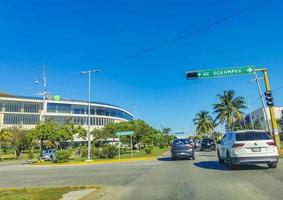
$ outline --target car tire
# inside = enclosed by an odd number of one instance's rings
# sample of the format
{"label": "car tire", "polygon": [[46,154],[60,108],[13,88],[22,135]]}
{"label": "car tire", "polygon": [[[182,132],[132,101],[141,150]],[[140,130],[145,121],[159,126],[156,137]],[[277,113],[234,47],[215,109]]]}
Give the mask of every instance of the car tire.
{"label": "car tire", "polygon": [[217,152],[218,160],[220,164],[224,164],[224,159],[221,158],[218,150]]}
{"label": "car tire", "polygon": [[229,169],[233,169],[234,165],[230,155],[228,151],[227,153],[226,164]]}
{"label": "car tire", "polygon": [[192,156],[191,159],[194,160],[195,160],[195,156]]}
{"label": "car tire", "polygon": [[268,167],[271,168],[277,168],[277,162],[270,162],[269,164],[268,162]]}

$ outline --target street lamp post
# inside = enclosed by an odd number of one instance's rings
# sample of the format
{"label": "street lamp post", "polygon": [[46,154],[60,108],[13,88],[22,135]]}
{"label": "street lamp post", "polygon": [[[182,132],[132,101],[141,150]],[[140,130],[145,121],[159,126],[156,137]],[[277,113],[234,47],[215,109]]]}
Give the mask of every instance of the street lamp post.
{"label": "street lamp post", "polygon": [[90,106],[91,102],[91,73],[96,73],[100,71],[100,69],[91,69],[93,70],[89,70],[80,72],[82,74],[88,74],[88,128],[87,132],[88,144],[88,148],[87,159],[88,161],[92,160],[90,159],[91,147],[91,142],[90,131],[91,115],[90,111],[91,105]]}
{"label": "street lamp post", "polygon": [[[39,79],[35,80],[35,84],[38,85],[41,80],[42,84],[42,91],[37,93],[39,94],[37,95],[39,95],[43,96],[43,100],[42,115],[42,119],[41,119],[43,123],[46,121],[47,104],[46,102],[47,98],[47,93],[48,95],[47,88],[47,83],[46,70],[45,65],[43,65],[42,72],[42,79]],[[40,157],[42,156],[43,146],[43,139],[41,135],[40,144]]]}

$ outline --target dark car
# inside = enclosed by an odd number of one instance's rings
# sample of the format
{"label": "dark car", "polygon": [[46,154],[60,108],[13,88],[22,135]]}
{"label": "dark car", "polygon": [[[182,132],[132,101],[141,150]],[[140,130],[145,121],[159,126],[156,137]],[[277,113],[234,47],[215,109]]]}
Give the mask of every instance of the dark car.
{"label": "dark car", "polygon": [[181,158],[185,158],[189,159],[190,158],[194,160],[195,159],[194,150],[194,145],[189,141],[191,140],[185,139],[177,139],[173,141],[171,148],[171,156],[172,160],[175,160]]}
{"label": "dark car", "polygon": [[200,150],[201,151],[207,150],[212,151],[212,150],[214,151],[216,150],[216,146],[214,140],[210,139],[203,139],[201,143]]}

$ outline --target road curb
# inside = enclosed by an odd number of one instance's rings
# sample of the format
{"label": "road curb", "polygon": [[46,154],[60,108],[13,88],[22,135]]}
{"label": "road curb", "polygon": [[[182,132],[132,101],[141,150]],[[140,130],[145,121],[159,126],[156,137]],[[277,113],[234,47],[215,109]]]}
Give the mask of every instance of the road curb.
{"label": "road curb", "polygon": [[124,163],[138,161],[154,160],[158,158],[160,156],[153,156],[149,157],[136,158],[130,159],[121,159],[107,160],[103,160],[87,162],[77,162],[59,163],[51,163],[46,164],[36,163],[30,165],[32,166],[41,167],[48,166],[52,167],[57,166],[69,166],[84,165],[88,165],[103,164],[120,163]]}

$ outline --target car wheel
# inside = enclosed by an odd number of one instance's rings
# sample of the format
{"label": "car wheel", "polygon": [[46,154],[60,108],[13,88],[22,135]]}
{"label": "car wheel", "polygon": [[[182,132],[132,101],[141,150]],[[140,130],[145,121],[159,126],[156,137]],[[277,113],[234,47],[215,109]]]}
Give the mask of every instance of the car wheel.
{"label": "car wheel", "polygon": [[268,162],[268,167],[271,168],[277,168],[277,162],[270,162],[269,164]]}
{"label": "car wheel", "polygon": [[220,164],[224,164],[224,160],[222,159],[221,158],[218,150],[217,152],[218,160]]}
{"label": "car wheel", "polygon": [[195,156],[192,156],[191,159],[194,160],[195,160]]}
{"label": "car wheel", "polygon": [[231,157],[228,151],[227,154],[226,163],[228,168],[231,169],[234,167]]}

